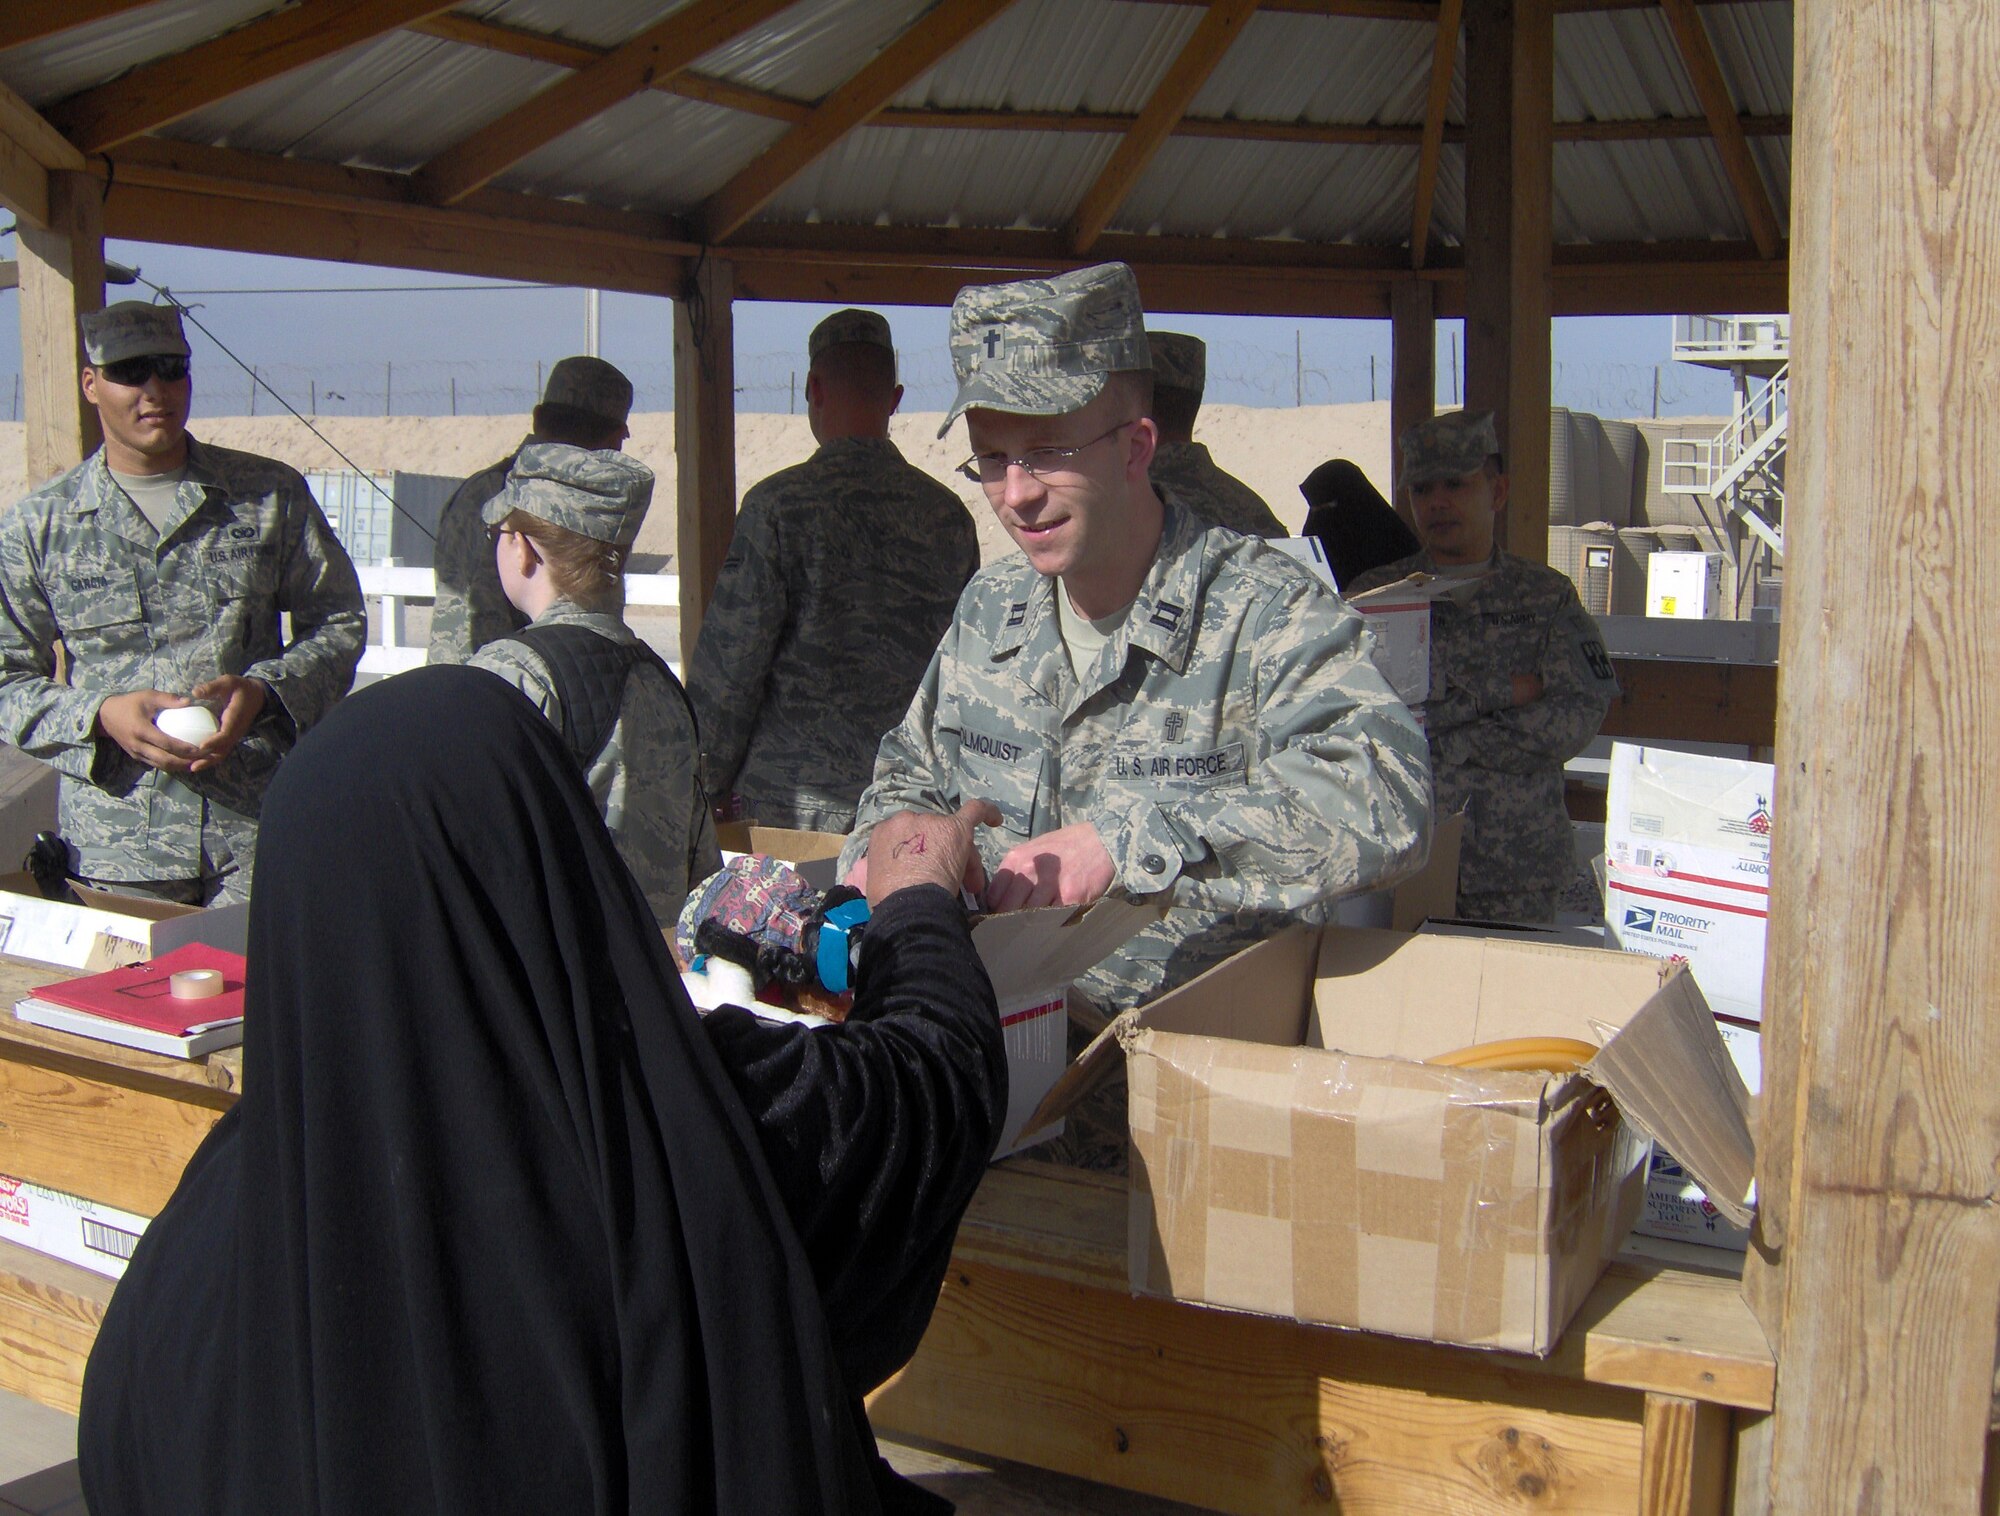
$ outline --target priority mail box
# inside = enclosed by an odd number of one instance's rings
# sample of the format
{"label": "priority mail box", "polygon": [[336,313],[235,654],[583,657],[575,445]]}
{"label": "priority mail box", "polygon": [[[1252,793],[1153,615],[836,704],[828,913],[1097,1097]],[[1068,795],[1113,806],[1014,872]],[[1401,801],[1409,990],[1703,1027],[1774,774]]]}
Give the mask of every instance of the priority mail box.
{"label": "priority mail box", "polygon": [[[1641,1211],[1648,1136],[1669,1143],[1731,1219],[1746,1224],[1753,1162],[1747,1098],[1696,984],[1681,967],[1599,949],[1334,927],[1290,930],[1245,950],[1176,991],[1119,1018],[1064,1077],[1034,1120],[1061,1112],[1094,1082],[1093,1070],[1122,1055],[1129,1075],[1131,1140],[1127,1265],[1133,1290],[1221,1307],[1478,1347],[1548,1354]],[[1467,1045],[1526,1036],[1567,1036],[1600,1046],[1583,1072],[1478,1072],[1424,1062]]]}
{"label": "priority mail box", "polygon": [[205,909],[99,890],[71,882],[64,900],[44,899],[30,874],[0,874],[0,953],[77,970],[96,972],[144,960],[194,941],[242,955],[247,949],[248,902]]}
{"label": "priority mail box", "polygon": [[16,1243],[115,1279],[121,1278],[149,1219],[0,1173],[0,1240]]}
{"label": "priority mail box", "polygon": [[1774,772],[1771,765],[1616,742],[1612,749],[1605,841],[1606,921],[1614,942],[1626,950],[1688,963],[1709,1004],[1718,1013],[1760,1022],[1768,906]]}
{"label": "priority mail box", "polygon": [[1422,580],[1408,579],[1349,598],[1350,606],[1364,615],[1374,634],[1372,661],[1402,701],[1418,713],[1431,694],[1431,591]]}

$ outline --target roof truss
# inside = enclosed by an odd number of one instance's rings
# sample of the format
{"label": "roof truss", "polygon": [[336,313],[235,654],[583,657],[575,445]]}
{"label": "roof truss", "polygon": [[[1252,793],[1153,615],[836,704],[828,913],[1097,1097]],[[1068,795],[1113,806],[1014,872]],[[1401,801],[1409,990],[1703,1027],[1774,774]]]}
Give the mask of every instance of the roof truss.
{"label": "roof truss", "polygon": [[23,45],[61,32],[150,4],[153,0],[10,0],[0,12],[0,50]]}
{"label": "roof truss", "polygon": [[1661,0],[1675,39],[1707,119],[1725,170],[1761,255],[1775,258],[1785,235],[1747,142],[1711,42],[1692,0]]}

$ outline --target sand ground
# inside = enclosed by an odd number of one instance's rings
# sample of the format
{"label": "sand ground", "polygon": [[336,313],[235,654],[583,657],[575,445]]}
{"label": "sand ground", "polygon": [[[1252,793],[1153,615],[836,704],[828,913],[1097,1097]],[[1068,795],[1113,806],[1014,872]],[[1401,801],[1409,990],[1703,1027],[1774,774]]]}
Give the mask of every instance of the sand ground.
{"label": "sand ground", "polygon": [[[360,468],[464,476],[504,455],[528,430],[527,416],[461,417],[323,418],[317,423],[327,440],[321,441],[296,419],[263,417],[198,418],[190,429],[202,440],[279,458],[304,472],[344,467],[341,452]],[[1211,406],[1203,410],[1195,437],[1208,445],[1220,466],[1251,484],[1294,532],[1306,513],[1296,485],[1318,464],[1331,457],[1351,457],[1387,492],[1390,457],[1389,404],[1385,402],[1297,408]],[[969,451],[962,423],[941,441],[935,437],[941,414],[898,416],[891,435],[909,460],[954,487],[972,507],[987,562],[1012,550],[973,484],[952,472]],[[660,475],[656,502],[636,547],[641,555],[673,555],[675,546],[673,417],[669,413],[634,415],[629,450]],[[749,413],[737,416],[737,475],[739,492],[775,470],[805,459],[814,446],[805,417]],[[26,492],[23,426],[0,422],[0,509]]]}

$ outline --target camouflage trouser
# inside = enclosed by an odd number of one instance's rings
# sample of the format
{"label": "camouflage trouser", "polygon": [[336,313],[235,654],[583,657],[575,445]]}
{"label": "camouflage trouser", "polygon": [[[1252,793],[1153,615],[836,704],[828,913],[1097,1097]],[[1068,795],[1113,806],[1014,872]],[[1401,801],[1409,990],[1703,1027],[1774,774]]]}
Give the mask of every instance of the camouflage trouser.
{"label": "camouflage trouser", "polygon": [[1559,889],[1517,891],[1459,892],[1455,909],[1461,918],[1486,921],[1527,924],[1552,924],[1556,917]]}
{"label": "camouflage trouser", "polygon": [[239,860],[222,839],[218,838],[214,850],[205,845],[202,854],[202,874],[192,878],[149,880],[84,879],[87,884],[113,893],[163,901],[175,904],[205,907],[235,904],[247,900],[252,880],[246,860]]}

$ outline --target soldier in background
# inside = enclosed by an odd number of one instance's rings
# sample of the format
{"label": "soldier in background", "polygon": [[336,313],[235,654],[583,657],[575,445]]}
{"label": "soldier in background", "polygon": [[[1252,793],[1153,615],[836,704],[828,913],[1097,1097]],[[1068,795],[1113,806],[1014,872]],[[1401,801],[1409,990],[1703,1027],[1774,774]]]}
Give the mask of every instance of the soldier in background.
{"label": "soldier in background", "polygon": [[979,557],[975,526],[956,493],[905,461],[887,433],[902,395],[887,321],[873,311],[844,310],[823,320],[809,336],[808,418],[819,448],[808,460],[759,482],[747,492],[690,664],[689,690],[701,723],[704,777],[709,793],[730,812],[776,826],[845,833],[871,773],[881,735],[900,720]]}
{"label": "soldier in background", "polygon": [[[101,422],[105,443],[84,462],[28,495],[0,521],[0,737],[60,771],[60,824],[75,875],[118,890],[199,906],[246,898],[262,797],[279,763],[301,734],[349,689],[365,641],[366,617],[355,570],[299,473],[276,460],[205,445],[189,436],[190,350],[174,307],[124,302],[80,318],[86,358],[80,384]],[[217,733],[195,744],[170,737],[154,723],[162,712],[199,703],[215,714]],[[54,681],[56,644],[67,651],[67,683]],[[280,616],[291,616],[291,641],[283,642]]]}
{"label": "soldier in background", "polygon": [[[1166,905],[1165,916],[1076,983],[1099,1017],[1149,1000],[1286,923],[1318,919],[1333,898],[1389,882],[1421,863],[1429,836],[1429,778],[1421,731],[1370,661],[1363,623],[1310,569],[1256,539],[1208,531],[1171,489],[1158,493],[1149,477],[1157,433],[1149,411],[1150,361],[1136,281],[1128,266],[1118,263],[958,293],[949,338],[960,390],[946,423],[965,413],[973,452],[966,465],[1023,555],[987,567],[972,582],[902,724],[887,736],[840,864],[844,877],[860,873],[871,827],[901,809],[948,811],[971,799],[993,800],[1004,822],[979,834],[991,910],[1089,902],[1112,891]],[[1113,1113],[1116,1151],[1123,1153],[1122,1109]]]}
{"label": "soldier in background", "polygon": [[1424,547],[1420,552],[1362,575],[1351,588],[1354,594],[1419,573],[1469,581],[1455,593],[1432,601],[1432,695],[1424,711],[1440,814],[1467,812],[1458,883],[1457,912],[1476,919],[1532,923],[1553,922],[1560,893],[1574,875],[1573,831],[1564,800],[1563,766],[1592,742],[1619,688],[1597,625],[1584,609],[1569,578],[1499,549],[1495,523],[1509,496],[1492,413],[1458,411],[1415,424],[1402,436],[1403,478]]}
{"label": "soldier in background", "polygon": [[1285,537],[1289,533],[1254,489],[1215,465],[1205,444],[1193,442],[1193,431],[1205,388],[1205,345],[1199,338],[1179,333],[1149,331],[1147,335],[1153,370],[1152,418],[1160,434],[1150,471],[1154,483],[1172,492],[1198,520],[1250,536]]}
{"label": "soldier in background", "polygon": [[[432,613],[428,657],[431,662],[464,662],[478,648],[527,624],[503,594],[496,574],[494,552],[481,523],[483,506],[500,491],[520,450],[465,479],[440,514],[435,544],[436,598]],[[612,364],[591,356],[571,356],[558,361],[550,370],[541,400],[532,413],[532,431],[524,441],[561,443],[593,451],[620,449],[629,434],[627,422],[634,394],[630,380]]]}
{"label": "soldier in background", "polygon": [[529,626],[485,644],[468,661],[519,688],[566,736],[617,847],[662,925],[675,922],[690,886],[722,866],[709,805],[697,779],[698,751],[693,713],[677,678],[623,621],[623,570],[653,495],[654,475],[643,464],[611,451],[587,451],[562,444],[530,442],[522,447],[503,487],[483,507],[482,516],[499,583],[514,609],[531,618]]}

